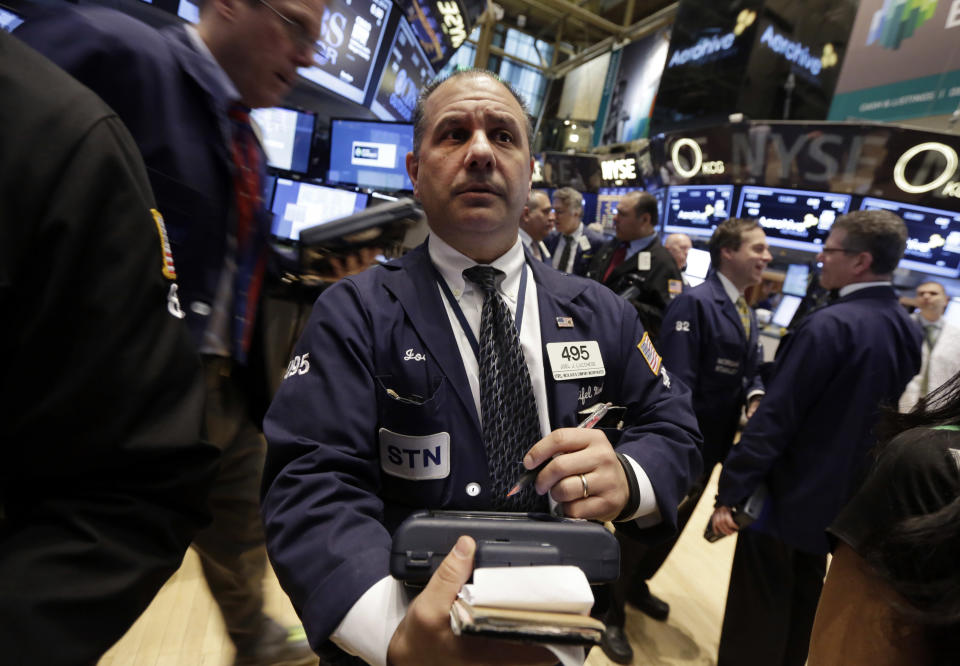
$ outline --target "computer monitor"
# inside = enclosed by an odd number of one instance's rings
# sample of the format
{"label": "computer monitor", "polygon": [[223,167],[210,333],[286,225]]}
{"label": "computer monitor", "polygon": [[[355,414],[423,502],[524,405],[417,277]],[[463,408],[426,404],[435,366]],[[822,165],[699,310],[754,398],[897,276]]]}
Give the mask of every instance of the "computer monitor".
{"label": "computer monitor", "polygon": [[194,24],[199,23],[200,13],[199,3],[188,0],[179,0],[178,4],[177,13],[178,16],[183,19]]}
{"label": "computer monitor", "polygon": [[402,17],[397,26],[393,41],[370,107],[375,116],[383,120],[412,121],[418,95],[420,91],[434,77],[434,71],[418,40],[407,20]]}
{"label": "computer monitor", "polygon": [[888,210],[900,216],[906,223],[908,234],[906,250],[898,266],[928,274],[954,278],[960,274],[960,212],[929,208],[887,200],[865,197],[861,204],[861,210]]}
{"label": "computer monitor", "polygon": [[22,17],[16,13],[0,6],[0,30],[11,32],[21,25],[24,21]]}
{"label": "computer monitor", "polygon": [[757,219],[766,234],[768,245],[815,252],[819,251],[836,218],[848,212],[851,200],[851,195],[812,191],[774,188],[747,185],[742,188],[736,217]]}
{"label": "computer monitor", "polygon": [[412,191],[413,186],[406,169],[406,154],[413,150],[413,125],[404,123],[343,119],[332,119],[330,130],[330,156],[327,180],[332,183],[348,184],[362,187],[395,191],[400,190]]}
{"label": "computer monitor", "polygon": [[786,274],[782,288],[783,293],[802,297],[806,295],[810,272],[810,266],[807,264],[790,264],[787,268]]}
{"label": "computer monitor", "polygon": [[319,225],[351,215],[365,208],[368,200],[368,194],[360,193],[282,178],[277,178],[271,210],[275,214],[271,232],[273,236],[281,240],[298,241],[301,230]]}
{"label": "computer monitor", "polygon": [[709,251],[696,248],[692,248],[688,251],[686,268],[683,274],[687,281],[691,286],[695,286],[701,283],[706,279],[711,263],[711,257]]}
{"label": "computer monitor", "polygon": [[596,221],[600,222],[606,228],[612,228],[613,222],[613,218],[616,213],[617,206],[621,198],[628,193],[634,191],[642,191],[642,188],[630,187],[604,187],[599,189],[597,194]]}
{"label": "computer monitor", "polygon": [[799,296],[788,294],[783,294],[781,299],[774,312],[770,322],[782,328],[788,328],[793,320],[803,299]]}
{"label": "computer monitor", "polygon": [[268,160],[268,166],[281,170],[297,172],[302,174],[308,172],[310,153],[316,120],[316,113],[281,107],[253,109],[250,114],[262,131],[262,141]]}
{"label": "computer monitor", "polygon": [[683,186],[669,186],[667,193],[663,229],[665,234],[676,233],[684,233],[693,237],[709,238],[718,224],[730,216],[733,191],[733,185],[710,186],[706,185],[685,185]]}
{"label": "computer monitor", "polygon": [[374,66],[381,48],[393,3],[389,0],[327,0],[322,20],[321,38],[317,43],[324,53],[314,55],[314,66],[297,70],[301,76],[333,92],[359,104],[364,104],[374,73]]}

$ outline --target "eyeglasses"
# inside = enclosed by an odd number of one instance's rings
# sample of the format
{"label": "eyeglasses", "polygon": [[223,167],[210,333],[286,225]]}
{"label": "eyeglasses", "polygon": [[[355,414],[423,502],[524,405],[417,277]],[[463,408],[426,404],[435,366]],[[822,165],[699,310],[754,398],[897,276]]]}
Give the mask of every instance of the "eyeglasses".
{"label": "eyeglasses", "polygon": [[325,56],[325,51],[308,32],[307,28],[300,22],[290,18],[279,11],[271,4],[265,0],[259,0],[260,3],[268,8],[279,18],[283,21],[294,44],[298,50],[308,49],[322,56]]}

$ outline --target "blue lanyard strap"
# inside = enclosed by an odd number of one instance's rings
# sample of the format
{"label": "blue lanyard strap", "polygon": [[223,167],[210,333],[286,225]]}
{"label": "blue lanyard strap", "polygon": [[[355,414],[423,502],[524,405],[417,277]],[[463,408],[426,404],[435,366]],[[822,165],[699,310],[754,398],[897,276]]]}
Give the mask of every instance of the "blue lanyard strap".
{"label": "blue lanyard strap", "polygon": [[[461,308],[452,293],[444,278],[434,266],[436,280],[440,286],[474,352],[479,363],[479,344]],[[525,261],[522,267],[515,318],[515,326],[519,337],[522,325],[527,279],[527,269]]]}

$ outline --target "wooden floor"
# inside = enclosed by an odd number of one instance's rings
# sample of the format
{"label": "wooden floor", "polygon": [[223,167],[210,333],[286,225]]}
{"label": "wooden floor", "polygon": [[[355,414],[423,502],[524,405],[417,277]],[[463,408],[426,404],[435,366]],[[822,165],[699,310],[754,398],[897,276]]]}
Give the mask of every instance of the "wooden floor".
{"label": "wooden floor", "polygon": [[[711,545],[701,537],[715,497],[717,470],[710,484],[671,556],[650,583],[651,590],[672,605],[670,616],[666,623],[655,621],[627,606],[627,632],[635,651],[634,663],[649,666],[682,664],[699,665],[715,664],[735,537],[727,537]],[[191,549],[178,571],[161,590],[151,605],[130,630],[100,661],[100,666],[228,666],[233,661],[233,648],[225,632],[221,618],[204,582],[196,554]],[[296,615],[272,573],[265,582],[267,611],[284,624],[297,625]],[[597,647],[589,655],[587,665],[604,666],[612,664]]]}

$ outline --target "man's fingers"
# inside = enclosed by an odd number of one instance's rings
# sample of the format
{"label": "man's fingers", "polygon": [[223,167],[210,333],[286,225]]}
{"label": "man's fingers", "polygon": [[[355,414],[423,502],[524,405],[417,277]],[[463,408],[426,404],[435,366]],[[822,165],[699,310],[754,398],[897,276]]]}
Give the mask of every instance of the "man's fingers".
{"label": "man's fingers", "polygon": [[588,447],[591,441],[598,436],[605,438],[602,432],[575,428],[562,428],[552,432],[548,435],[534,444],[524,457],[523,464],[528,469],[532,469],[546,460],[562,453],[568,453],[581,450]]}
{"label": "man's fingers", "polygon": [[470,536],[461,536],[451,551],[444,559],[434,573],[420,596],[426,600],[437,604],[447,612],[464,584],[470,579],[473,569],[473,564],[476,547],[475,541]]}

